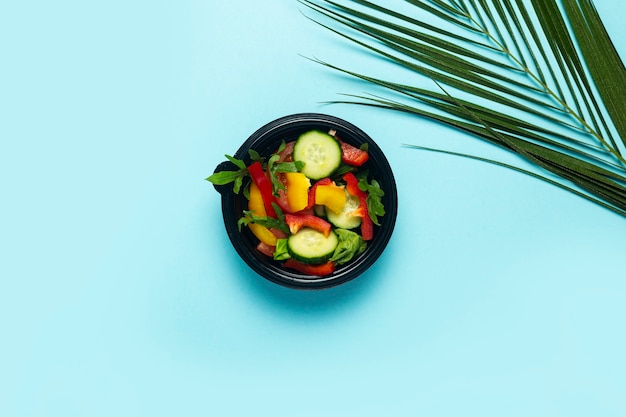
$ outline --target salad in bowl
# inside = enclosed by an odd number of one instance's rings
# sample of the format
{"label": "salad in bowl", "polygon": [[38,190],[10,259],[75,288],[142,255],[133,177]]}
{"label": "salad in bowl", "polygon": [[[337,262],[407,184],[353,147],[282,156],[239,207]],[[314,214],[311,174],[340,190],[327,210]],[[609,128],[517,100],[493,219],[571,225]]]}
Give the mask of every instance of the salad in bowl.
{"label": "salad in bowl", "polygon": [[356,277],[368,269],[382,253],[392,235],[397,211],[397,192],[391,169],[381,150],[370,137],[353,125],[336,117],[311,112],[283,117],[264,126],[252,135],[234,155],[225,155],[225,159],[207,179],[222,194],[222,210],[227,233],[237,252],[250,267],[265,278],[286,286],[300,288],[324,288],[340,284]]}

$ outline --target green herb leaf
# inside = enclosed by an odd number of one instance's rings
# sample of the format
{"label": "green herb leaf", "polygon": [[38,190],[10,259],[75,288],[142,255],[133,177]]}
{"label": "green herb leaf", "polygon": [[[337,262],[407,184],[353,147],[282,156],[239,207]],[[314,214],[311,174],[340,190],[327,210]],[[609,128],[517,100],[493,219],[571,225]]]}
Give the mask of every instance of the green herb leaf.
{"label": "green herb leaf", "polygon": [[247,168],[244,162],[229,155],[224,156],[232,163],[240,169],[233,171],[221,171],[213,174],[205,179],[215,185],[225,185],[233,182],[233,191],[238,194],[243,184],[243,180],[248,174]]}
{"label": "green herb leaf", "polygon": [[280,173],[299,172],[305,164],[299,161],[289,162],[278,162],[280,158],[280,153],[285,149],[286,145],[285,141],[282,141],[276,153],[272,154],[268,160],[268,169],[270,178],[273,188],[273,194],[278,197],[279,190],[286,190],[285,186],[279,179],[277,174]]}
{"label": "green herb leaf", "polygon": [[305,163],[300,161],[294,161],[292,162],[284,162],[273,164],[273,168],[275,172],[286,173],[293,173],[298,172],[304,167]]}
{"label": "green herb leaf", "polygon": [[283,139],[280,144],[278,150],[277,148],[276,154],[281,154],[279,153],[283,152],[286,147],[286,143]]}
{"label": "green herb leaf", "polygon": [[253,149],[249,149],[248,152],[249,155],[252,162],[256,162],[258,161],[262,163],[264,159],[264,158],[260,156],[260,155],[257,151]]}
{"label": "green herb leaf", "polygon": [[348,262],[363,252],[366,248],[367,244],[360,235],[352,231],[344,229],[336,229],[335,232],[338,238],[339,242],[330,260],[339,264],[343,264]]}
{"label": "green herb leaf", "polygon": [[217,172],[206,178],[206,180],[216,185],[225,185],[230,183],[236,180],[240,175],[240,171],[220,171],[222,172]]}
{"label": "green herb leaf", "polygon": [[233,190],[235,194],[238,194],[242,186],[243,182],[243,176],[239,176],[235,178],[233,186]]}
{"label": "green herb leaf", "polygon": [[274,196],[278,196],[279,190],[286,190],[285,186],[280,180],[277,175],[277,172],[275,166],[280,157],[278,154],[273,154],[268,161],[268,168],[270,180],[272,184],[273,192]]}
{"label": "green herb leaf", "polygon": [[242,160],[238,159],[235,158],[229,155],[225,155],[226,158],[231,162],[241,169],[243,169],[242,170],[247,168],[245,164]]}
{"label": "green herb leaf", "polygon": [[373,179],[368,184],[367,177],[361,177],[358,184],[360,189],[367,193],[367,198],[366,200],[370,217],[375,224],[381,226],[378,217],[385,216],[385,209],[381,198],[385,195],[377,180]]}
{"label": "green herb leaf", "polygon": [[283,261],[288,259],[291,258],[290,254],[288,250],[287,239],[277,239],[277,241],[274,254],[273,259],[279,261]]}
{"label": "green herb leaf", "polygon": [[246,226],[251,223],[258,224],[263,226],[269,229],[274,228],[288,233],[289,231],[288,227],[284,221],[284,219],[276,219],[271,217],[265,216],[259,216],[255,215],[253,211],[244,210],[243,213],[245,215],[240,218],[237,224],[240,232],[242,226]]}
{"label": "green herb leaf", "polygon": [[[285,221],[285,216],[282,209],[281,208],[276,202],[272,202],[271,204],[274,209],[275,213],[277,216],[278,220],[279,220],[284,223]],[[288,228],[284,229],[280,229],[288,232]]]}
{"label": "green herb leaf", "polygon": [[342,176],[349,172],[355,172],[357,171],[357,167],[353,166],[343,163],[341,163],[339,167],[336,169],[332,175],[332,177],[335,181],[336,182],[341,182]]}

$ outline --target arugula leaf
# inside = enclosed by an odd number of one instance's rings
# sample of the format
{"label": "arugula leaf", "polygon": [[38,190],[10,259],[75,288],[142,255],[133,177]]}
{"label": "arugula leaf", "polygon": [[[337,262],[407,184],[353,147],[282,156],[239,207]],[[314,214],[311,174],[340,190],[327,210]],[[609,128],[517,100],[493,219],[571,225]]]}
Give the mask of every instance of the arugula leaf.
{"label": "arugula leaf", "polygon": [[226,158],[231,162],[241,169],[247,169],[246,165],[245,164],[242,160],[238,159],[235,158],[229,155],[225,155]]}
{"label": "arugula leaf", "polygon": [[347,173],[349,172],[353,172],[357,171],[357,168],[353,166],[343,163],[341,163],[339,167],[336,169],[332,175],[332,178],[336,180],[335,182],[340,182],[342,177]]}
{"label": "arugula leaf", "polygon": [[287,173],[299,172],[303,167],[304,167],[305,163],[301,161],[294,161],[292,162],[283,162],[275,164],[273,167],[276,172]]}
{"label": "arugula leaf", "polygon": [[238,194],[243,184],[243,180],[248,174],[247,168],[245,164],[242,160],[233,157],[229,155],[224,156],[239,169],[235,171],[223,171],[217,172],[206,178],[206,180],[216,185],[225,185],[233,182],[233,191]]}
{"label": "arugula leaf", "polygon": [[247,181],[245,186],[243,189],[243,194],[246,199],[246,200],[250,200],[250,188],[252,181],[250,180],[248,181]]}
{"label": "arugula leaf", "polygon": [[339,264],[343,264],[348,262],[363,252],[366,248],[367,244],[360,235],[352,231],[345,229],[336,229],[335,232],[339,240],[339,242],[330,260]]}
{"label": "arugula leaf", "polygon": [[284,151],[284,150],[286,147],[286,142],[283,140],[282,140],[279,146],[279,147],[275,153],[275,154],[279,154]]}
{"label": "arugula leaf", "polygon": [[216,185],[225,185],[234,181],[239,175],[239,171],[220,171],[222,172],[217,172],[206,178],[206,180]]}
{"label": "arugula leaf", "polygon": [[270,180],[272,184],[274,196],[278,196],[278,190],[287,190],[283,183],[279,180],[275,166],[279,158],[280,158],[278,154],[273,154],[268,161],[268,168]]}
{"label": "arugula leaf", "polygon": [[258,224],[270,229],[272,228],[283,231],[288,233],[289,231],[287,224],[283,220],[270,217],[266,216],[258,216],[252,213],[254,211],[244,210],[243,212],[244,216],[241,217],[237,223],[239,231],[241,232],[241,227],[246,226],[251,223]]}
{"label": "arugula leaf", "polygon": [[360,176],[358,184],[359,188],[367,193],[367,197],[366,201],[368,209],[368,212],[374,224],[381,226],[378,217],[385,216],[385,209],[381,199],[385,194],[380,185],[374,178],[368,183],[366,176]]}
{"label": "arugula leaf", "polygon": [[276,202],[272,202],[271,204],[277,216],[278,220],[284,223],[285,223],[285,216],[282,209],[281,208]]}
{"label": "arugula leaf", "polygon": [[248,152],[249,156],[253,163],[254,162],[258,161],[262,163],[264,159],[264,158],[260,156],[260,155],[257,151],[253,149],[249,149]]}
{"label": "arugula leaf", "polygon": [[277,173],[298,172],[304,167],[304,163],[299,161],[289,162],[277,162],[280,158],[280,153],[285,149],[286,145],[283,140],[276,153],[271,155],[268,161],[268,169],[270,178],[273,188],[273,195],[278,196],[279,190],[286,190],[285,186],[278,177]]}

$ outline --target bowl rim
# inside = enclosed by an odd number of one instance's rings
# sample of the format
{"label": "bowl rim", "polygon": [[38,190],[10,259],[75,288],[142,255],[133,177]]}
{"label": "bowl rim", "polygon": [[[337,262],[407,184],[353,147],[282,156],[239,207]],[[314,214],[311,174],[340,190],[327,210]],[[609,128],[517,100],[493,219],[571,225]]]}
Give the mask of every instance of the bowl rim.
{"label": "bowl rim", "polygon": [[[384,178],[374,177],[383,187],[386,214],[381,218],[381,226],[376,228],[375,237],[368,245],[366,251],[346,264],[339,267],[333,274],[322,277],[313,277],[283,268],[275,261],[263,260],[257,250],[244,241],[242,234],[249,233],[245,229],[239,232],[235,217],[241,214],[234,211],[235,200],[242,197],[234,193],[231,185],[216,185],[215,189],[221,194],[222,215],[229,239],[238,254],[250,268],[265,279],[286,287],[300,289],[318,289],[329,288],[350,281],[365,272],[382,254],[388,243],[395,227],[398,205],[397,188],[391,167],[385,155],[373,139],[354,124],[335,116],[321,113],[295,113],[274,120],[260,127],[246,139],[233,155],[234,158],[241,159],[248,164],[250,160],[247,150],[256,149],[263,157],[266,152],[259,151],[273,143],[272,152],[288,132],[303,132],[317,127],[321,129],[335,129],[346,142],[358,145],[367,142],[370,155],[369,166],[375,165],[378,170],[384,174]],[[228,160],[217,165],[214,172],[234,169],[234,165]]]}

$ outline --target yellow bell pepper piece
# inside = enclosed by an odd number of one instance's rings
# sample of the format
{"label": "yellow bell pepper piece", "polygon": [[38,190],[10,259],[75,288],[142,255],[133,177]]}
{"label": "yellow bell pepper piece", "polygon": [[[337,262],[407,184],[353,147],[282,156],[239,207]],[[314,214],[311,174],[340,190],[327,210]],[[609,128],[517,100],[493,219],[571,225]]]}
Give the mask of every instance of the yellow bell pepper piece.
{"label": "yellow bell pepper piece", "polygon": [[248,210],[253,211],[255,215],[260,216],[266,216],[266,212],[263,200],[262,195],[257,185],[253,182],[251,182],[249,191],[250,193],[248,204]]}
{"label": "yellow bell pepper piece", "polygon": [[333,184],[321,185],[317,186],[315,194],[315,204],[323,205],[336,213],[340,213],[346,203],[346,194],[344,188]]}
{"label": "yellow bell pepper piece", "polygon": [[277,238],[270,230],[263,226],[255,223],[251,223],[247,225],[251,231],[254,235],[258,239],[262,242],[270,246],[276,246],[277,242]]}
{"label": "yellow bell pepper piece", "polygon": [[[252,211],[257,216],[266,216],[266,212],[261,193],[259,189],[254,182],[251,182],[250,187],[250,198],[248,202],[248,210]],[[270,246],[276,246],[277,238],[268,228],[258,224],[250,223],[248,226],[254,236],[262,242]]]}
{"label": "yellow bell pepper piece", "polygon": [[298,172],[292,173],[285,173],[287,193],[287,201],[292,212],[297,212],[302,210],[308,206],[308,191],[311,184],[309,179],[303,174]]}

